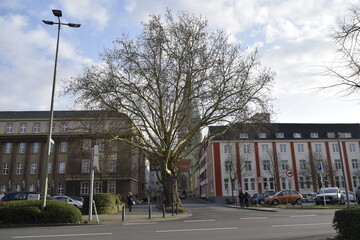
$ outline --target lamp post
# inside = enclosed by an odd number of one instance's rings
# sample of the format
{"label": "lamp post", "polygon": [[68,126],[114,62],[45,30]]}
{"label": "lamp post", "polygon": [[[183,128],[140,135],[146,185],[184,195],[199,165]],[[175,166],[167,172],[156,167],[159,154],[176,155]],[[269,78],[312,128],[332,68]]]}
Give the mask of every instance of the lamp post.
{"label": "lamp post", "polygon": [[52,91],[50,109],[49,125],[47,143],[47,154],[45,159],[45,163],[43,167],[42,190],[42,203],[41,207],[43,211],[46,205],[46,201],[48,182],[48,165],[50,157],[51,151],[52,136],[53,118],[53,111],[54,99],[55,89],[56,79],[57,61],[58,57],[59,41],[61,25],[65,25],[70,27],[79,28],[81,24],[67,23],[62,23],[59,18],[63,16],[61,10],[52,10],[53,14],[58,18],[58,22],[49,21],[45,20],[41,20],[46,24],[51,25],[58,25],[58,29],[57,40],[56,48],[55,61],[53,79]]}

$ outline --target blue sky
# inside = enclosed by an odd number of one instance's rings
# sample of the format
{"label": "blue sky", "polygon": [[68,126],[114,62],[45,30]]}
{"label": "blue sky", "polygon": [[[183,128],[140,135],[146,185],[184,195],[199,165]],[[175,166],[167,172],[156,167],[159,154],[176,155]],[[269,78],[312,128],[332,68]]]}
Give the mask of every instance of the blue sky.
{"label": "blue sky", "polygon": [[[186,10],[197,15],[202,15],[208,19],[211,29],[221,28],[231,35],[231,40],[235,43],[241,43],[245,47],[253,48],[257,45],[262,55],[262,64],[277,73],[273,94],[276,116],[272,116],[273,121],[286,123],[290,122],[319,123],[360,123],[360,112],[359,97],[354,95],[345,97],[337,94],[335,90],[316,92],[316,88],[330,84],[333,80],[320,74],[322,70],[319,66],[329,65],[335,58],[335,47],[329,37],[330,27],[335,25],[337,19],[343,17],[353,4],[359,4],[358,0],[185,0],[41,0],[1,0],[0,7],[0,111],[49,110],[56,42],[57,27],[43,24],[42,20],[56,21],[51,9],[60,9],[63,13],[62,21],[82,24],[79,29],[63,27],[61,31],[56,91],[60,91],[64,81],[80,74],[84,65],[99,64],[99,54],[106,48],[112,48],[112,41],[124,33],[134,37],[141,29],[140,21],[146,22],[150,14],[164,14],[167,7],[173,11]],[[55,100],[55,110],[72,109],[72,99],[57,96]]]}

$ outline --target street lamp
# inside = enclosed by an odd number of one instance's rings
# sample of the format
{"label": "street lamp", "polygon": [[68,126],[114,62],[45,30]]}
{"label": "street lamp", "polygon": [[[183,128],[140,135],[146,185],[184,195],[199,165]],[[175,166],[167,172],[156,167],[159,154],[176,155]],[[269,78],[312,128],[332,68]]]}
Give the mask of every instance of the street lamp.
{"label": "street lamp", "polygon": [[70,27],[79,28],[81,24],[67,23],[62,23],[59,18],[63,16],[61,10],[52,10],[53,14],[58,18],[58,22],[49,21],[45,20],[41,20],[46,24],[51,25],[58,25],[57,43],[56,48],[55,61],[53,79],[52,91],[50,109],[49,130],[48,129],[47,147],[48,147],[47,151],[47,155],[45,159],[45,163],[43,167],[42,192],[42,204],[41,206],[42,210],[45,208],[46,204],[47,189],[48,183],[48,165],[50,157],[51,151],[52,136],[53,118],[54,93],[55,93],[56,74],[57,66],[58,51],[59,45],[59,41],[61,25],[65,25]]}

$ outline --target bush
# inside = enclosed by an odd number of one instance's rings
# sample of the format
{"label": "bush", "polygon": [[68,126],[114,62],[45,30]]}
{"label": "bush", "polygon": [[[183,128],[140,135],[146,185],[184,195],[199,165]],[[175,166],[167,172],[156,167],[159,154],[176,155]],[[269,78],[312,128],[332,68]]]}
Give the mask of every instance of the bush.
{"label": "bush", "polygon": [[336,211],[335,214],[333,221],[333,226],[339,235],[340,238],[348,240],[358,240],[360,235],[360,208],[356,207],[351,207],[353,208],[347,208]]}
{"label": "bush", "polygon": [[[96,209],[98,214],[109,214],[114,213],[120,211],[121,207],[124,203],[122,197],[119,195],[112,194],[108,193],[102,193],[98,194],[94,194],[93,200],[95,201],[96,205]],[[89,210],[89,196],[85,196],[82,209],[82,213],[84,214],[88,214]]]}
{"label": "bush", "polygon": [[25,200],[23,201],[15,201],[5,202],[0,205],[0,224],[31,224],[54,223],[80,223],[81,219],[81,213],[76,207],[69,204],[65,202],[57,201],[48,201],[44,211],[41,211],[41,201],[35,201]]}

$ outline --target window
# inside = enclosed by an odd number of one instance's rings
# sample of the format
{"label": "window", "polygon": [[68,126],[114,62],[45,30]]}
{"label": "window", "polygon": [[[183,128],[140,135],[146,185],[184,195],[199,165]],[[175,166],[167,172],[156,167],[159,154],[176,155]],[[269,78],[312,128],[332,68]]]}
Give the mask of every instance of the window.
{"label": "window", "polygon": [[98,147],[99,151],[103,152],[105,148],[105,140],[103,139],[97,139],[96,141],[96,145],[98,145]]}
{"label": "window", "polygon": [[269,178],[270,185],[270,189],[268,190],[274,190],[275,187],[274,178]]}
{"label": "window", "polygon": [[335,159],[335,169],[337,170],[341,170],[342,169],[341,164],[341,160],[339,159]]}
{"label": "window", "polygon": [[11,153],[12,145],[12,143],[5,143],[5,153],[7,154]]}
{"label": "window", "polygon": [[90,173],[90,160],[82,160],[82,165],[81,172],[84,173]]}
{"label": "window", "polygon": [[311,188],[311,181],[310,177],[306,177],[306,188],[309,189]]}
{"label": "window", "polygon": [[23,164],[21,163],[17,163],[16,168],[16,174],[19,174],[17,175],[22,174],[23,168]]}
{"label": "window", "polygon": [[293,133],[293,138],[301,138],[301,133]]}
{"label": "window", "polygon": [[318,133],[310,133],[310,138],[319,138],[319,137]]}
{"label": "window", "polygon": [[317,153],[321,153],[322,151],[322,149],[321,144],[315,144],[315,152]]}
{"label": "window", "polygon": [[255,190],[255,178],[250,178],[250,184],[251,190]]}
{"label": "window", "polygon": [[1,193],[5,193],[6,191],[6,185],[0,185],[0,191]]}
{"label": "window", "polygon": [[112,152],[117,152],[117,141],[111,141],[110,143],[110,147]]}
{"label": "window", "polygon": [[116,172],[116,160],[112,160],[110,161],[109,172],[113,173]]}
{"label": "window", "polygon": [[288,160],[281,160],[281,164],[282,170],[288,170],[289,168]]}
{"label": "window", "polygon": [[225,144],[224,147],[224,153],[227,154],[231,152],[231,146],[229,144]]}
{"label": "window", "polygon": [[283,190],[286,189],[286,179],[287,178],[283,177],[281,179],[281,185]]}
{"label": "window", "polygon": [[240,139],[247,139],[248,138],[248,134],[246,133],[240,133]]}
{"label": "window", "polygon": [[354,169],[358,169],[359,167],[358,163],[358,159],[354,159],[350,160],[352,161],[352,168]]}
{"label": "window", "polygon": [[266,133],[259,133],[259,138],[263,139],[267,138],[267,137]]}
{"label": "window", "polygon": [[91,130],[91,123],[90,122],[86,122],[85,125],[86,132],[90,132]]}
{"label": "window", "polygon": [[99,181],[95,181],[94,184],[94,189],[95,193],[101,193],[102,192],[101,189],[101,182]]}
{"label": "window", "polygon": [[81,194],[88,194],[89,192],[89,183],[86,181],[82,181],[81,184],[81,192],[80,190]]}
{"label": "window", "polygon": [[34,133],[40,133],[40,123],[34,123]]}
{"label": "window", "polygon": [[270,170],[270,160],[263,160],[263,169],[266,170]]}
{"label": "window", "polygon": [[64,188],[63,184],[58,184],[58,192],[57,190],[58,194],[59,195],[63,195],[64,193]]}
{"label": "window", "polygon": [[29,192],[35,192],[36,190],[35,184],[30,184],[29,187]]}
{"label": "window", "polygon": [[263,187],[266,192],[268,189],[268,185],[267,178],[263,178]]}
{"label": "window", "polygon": [[356,147],[355,143],[350,143],[349,146],[349,152],[354,153],[356,152]]}
{"label": "window", "polygon": [[108,181],[108,188],[107,186],[108,193],[116,193],[116,182],[114,181]]}
{"label": "window", "polygon": [[19,133],[26,133],[27,128],[27,124],[25,123],[20,123]]}
{"label": "window", "polygon": [[301,189],[305,189],[305,182],[303,177],[299,177],[299,181],[300,187]]}
{"label": "window", "polygon": [[284,138],[284,133],[276,133],[275,136],[277,138]]}
{"label": "window", "polygon": [[247,191],[249,190],[249,179],[248,178],[244,178],[244,190]]}
{"label": "window", "polygon": [[36,174],[37,172],[37,164],[38,163],[34,162],[32,164],[31,162],[30,174]]}
{"label": "window", "polygon": [[105,130],[105,124],[104,123],[100,123],[98,126],[98,131],[100,132],[104,132]]}
{"label": "window", "polygon": [[63,133],[68,131],[68,123],[62,123],[61,132],[63,132]]}
{"label": "window", "polygon": [[262,152],[262,153],[266,154],[269,153],[269,145],[265,144],[263,144],[262,146],[261,144]]}
{"label": "window", "polygon": [[339,176],[335,176],[335,183],[336,187],[340,187],[340,183]]}
{"label": "window", "polygon": [[39,153],[40,145],[40,143],[38,142],[34,142],[33,145],[32,152],[35,153]]}
{"label": "window", "polygon": [[20,185],[16,184],[14,184],[13,187],[15,192],[20,192],[21,190]]}
{"label": "window", "polygon": [[52,162],[48,162],[48,174],[51,174],[52,172]]}
{"label": "window", "polygon": [[60,152],[62,153],[66,153],[68,150],[68,142],[61,142],[60,148]]}
{"label": "window", "polygon": [[297,147],[299,153],[304,153],[305,151],[305,145],[303,144],[298,144]]}
{"label": "window", "polygon": [[3,175],[7,175],[9,172],[9,164],[7,163],[3,163],[3,167],[2,172]]}
{"label": "window", "polygon": [[278,145],[280,146],[280,153],[286,153],[287,151],[286,144],[282,144]]}
{"label": "window", "polygon": [[252,170],[252,166],[251,161],[245,161],[245,170],[247,171],[251,171]]}
{"label": "window", "polygon": [[91,148],[91,139],[83,139],[83,151],[89,151]]}
{"label": "window", "polygon": [[26,144],[24,142],[20,142],[19,145],[18,153],[19,152],[20,153],[24,153],[25,152],[25,148]]}
{"label": "window", "polygon": [[335,144],[332,144],[332,148],[334,153],[339,153],[339,145],[337,143],[333,143]]}
{"label": "window", "polygon": [[59,165],[59,173],[65,173],[66,167],[66,162],[60,162]]}
{"label": "window", "polygon": [[6,128],[6,133],[13,133],[13,124],[11,123],[7,123]]}
{"label": "window", "polygon": [[299,160],[300,164],[300,169],[305,170],[307,166],[306,165],[306,160]]}
{"label": "window", "polygon": [[345,133],[345,138],[351,138],[352,136],[352,134],[350,133]]}
{"label": "window", "polygon": [[243,147],[243,152],[249,154],[250,152],[250,145],[248,144],[244,144]]}
{"label": "window", "polygon": [[233,170],[233,162],[231,160],[227,160],[226,162],[225,160],[225,170],[228,172]]}

